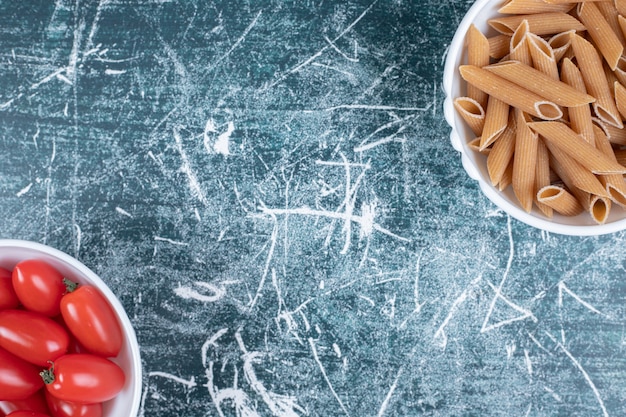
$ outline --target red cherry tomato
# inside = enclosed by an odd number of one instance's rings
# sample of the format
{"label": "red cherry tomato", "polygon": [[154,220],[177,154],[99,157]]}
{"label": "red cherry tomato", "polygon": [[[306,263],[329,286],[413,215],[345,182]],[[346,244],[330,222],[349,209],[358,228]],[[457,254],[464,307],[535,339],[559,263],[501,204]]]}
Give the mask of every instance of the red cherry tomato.
{"label": "red cherry tomato", "polygon": [[0,310],[7,309],[16,309],[19,305],[19,300],[14,290],[12,282],[12,272],[0,267]]}
{"label": "red cherry tomato", "polygon": [[62,400],[77,403],[100,403],[114,398],[123,388],[125,381],[125,375],[121,368],[113,362],[100,356],[89,354],[67,354],[57,359],[49,370],[42,372],[42,377],[46,384],[46,388],[50,394]]}
{"label": "red cherry tomato", "polygon": [[51,417],[47,414],[31,411],[27,411],[19,410],[21,411],[16,411],[9,414],[8,413],[6,417]]}
{"label": "red cherry tomato", "polygon": [[43,386],[43,382],[39,375],[39,369],[34,365],[27,362],[12,354],[4,349],[0,348],[0,400],[22,400],[31,396]]}
{"label": "red cherry tomato", "polygon": [[22,310],[0,310],[0,347],[29,362],[42,367],[48,367],[48,361],[54,360],[67,352],[69,341],[69,335],[63,327],[50,318],[35,312]]}
{"label": "red cherry tomato", "polygon": [[47,391],[46,392],[45,396],[51,417],[102,417],[102,403],[86,404],[80,404],[66,401],[56,398]]}
{"label": "red cherry tomato", "polygon": [[63,281],[63,275],[53,267],[44,261],[33,259],[19,262],[13,269],[12,278],[13,287],[20,301],[26,309],[33,311],[52,317],[60,314],[60,301],[63,295],[66,291],[66,286]]}
{"label": "red cherry tomato", "polygon": [[27,398],[22,400],[0,401],[0,415],[7,414],[16,411],[32,411],[44,413],[48,413],[48,406],[44,394],[45,390],[41,389]]}
{"label": "red cherry tomato", "polygon": [[61,300],[61,314],[67,327],[80,344],[90,352],[105,357],[114,357],[118,355],[121,349],[123,341],[123,334],[117,317],[112,307],[99,290],[89,285],[80,285],[77,289],[65,294]]}

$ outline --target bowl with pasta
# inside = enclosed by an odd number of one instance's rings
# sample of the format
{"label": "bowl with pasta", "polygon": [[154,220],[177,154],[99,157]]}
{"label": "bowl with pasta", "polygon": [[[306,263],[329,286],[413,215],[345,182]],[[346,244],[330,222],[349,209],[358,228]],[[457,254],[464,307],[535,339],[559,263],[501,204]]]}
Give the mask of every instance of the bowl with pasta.
{"label": "bowl with pasta", "polygon": [[583,236],[607,234],[626,229],[626,40],[626,2],[515,0],[477,0],[459,24],[447,53],[443,82],[446,95],[444,110],[446,120],[451,127],[450,139],[454,149],[460,153],[463,167],[489,200],[511,216],[531,226],[554,233]]}

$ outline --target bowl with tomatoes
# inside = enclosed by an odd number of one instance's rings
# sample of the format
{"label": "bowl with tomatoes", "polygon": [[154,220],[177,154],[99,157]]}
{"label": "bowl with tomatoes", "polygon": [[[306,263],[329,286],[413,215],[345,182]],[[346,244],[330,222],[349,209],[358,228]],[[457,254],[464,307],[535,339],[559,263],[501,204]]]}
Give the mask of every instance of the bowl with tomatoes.
{"label": "bowl with tomatoes", "polygon": [[0,417],[136,417],[140,408],[142,372],[140,353],[135,331],[121,303],[104,281],[78,260],[52,247],[29,241],[0,239]]}

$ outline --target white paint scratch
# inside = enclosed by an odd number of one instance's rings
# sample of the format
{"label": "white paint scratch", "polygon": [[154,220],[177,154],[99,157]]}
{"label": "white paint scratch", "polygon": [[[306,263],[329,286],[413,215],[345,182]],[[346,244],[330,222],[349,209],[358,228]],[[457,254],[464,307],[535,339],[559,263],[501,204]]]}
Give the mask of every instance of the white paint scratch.
{"label": "white paint scratch", "polygon": [[31,183],[30,183],[15,194],[17,195],[15,196],[20,197],[29,192],[33,185],[32,181]]}
{"label": "white paint scratch", "polygon": [[122,215],[126,216],[130,218],[133,218],[133,216],[128,212],[120,207],[116,207],[115,209],[117,213],[121,214]]}
{"label": "white paint scratch", "polygon": [[169,373],[158,371],[152,371],[148,373],[148,376],[156,376],[161,377],[172,380],[176,382],[189,388],[193,388],[197,386],[195,381],[195,377],[192,376],[188,381],[182,378]]}
{"label": "white paint scratch", "polygon": [[575,366],[581,373],[589,386],[593,392],[596,398],[603,413],[603,417],[609,417],[609,415],[602,399],[598,390],[588,374],[577,359],[560,343],[556,344],[565,354],[572,362]]}
{"label": "white paint scratch", "polygon": [[169,243],[174,245],[183,246],[187,246],[190,244],[183,242],[177,241],[167,238],[156,236],[154,238],[155,241],[159,241]]}
{"label": "white paint scratch", "polygon": [[333,387],[331,382],[321,361],[320,361],[315,343],[313,339],[309,337],[308,340],[314,359],[318,366],[326,383],[335,399],[346,416],[350,416],[349,412],[336,392]]}
{"label": "white paint scratch", "polygon": [[218,286],[210,283],[199,281],[195,281],[191,284],[203,291],[202,293],[194,288],[185,286],[180,286],[174,289],[174,293],[181,298],[186,299],[192,299],[207,303],[215,302],[223,298],[226,294],[226,289],[222,286]]}
{"label": "white paint scratch", "polygon": [[174,137],[177,148],[181,157],[182,163],[180,170],[187,176],[189,187],[192,193],[203,205],[207,207],[209,206],[209,202],[192,168],[187,155],[183,147],[182,139],[180,135],[179,129],[175,128],[173,132]]}

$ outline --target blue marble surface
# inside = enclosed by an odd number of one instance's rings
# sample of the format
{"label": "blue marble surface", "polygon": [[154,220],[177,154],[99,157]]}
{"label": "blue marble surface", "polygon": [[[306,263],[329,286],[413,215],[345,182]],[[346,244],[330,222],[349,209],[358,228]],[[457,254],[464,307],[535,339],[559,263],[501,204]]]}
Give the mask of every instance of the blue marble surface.
{"label": "blue marble surface", "polygon": [[626,240],[623,232],[599,237],[570,237],[541,232],[510,218],[484,198],[475,183],[467,177],[448,139],[449,129],[443,118],[441,80],[447,45],[472,1],[344,0],[194,0],[2,1],[0,8],[0,237],[34,240],[72,254],[100,275],[119,297],[134,324],[141,347],[144,376],[140,416],[626,416]]}

